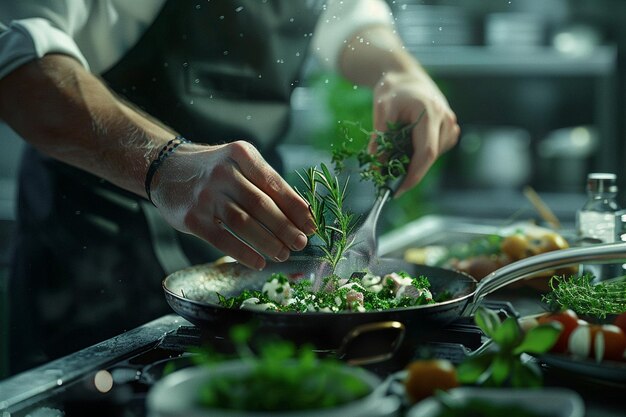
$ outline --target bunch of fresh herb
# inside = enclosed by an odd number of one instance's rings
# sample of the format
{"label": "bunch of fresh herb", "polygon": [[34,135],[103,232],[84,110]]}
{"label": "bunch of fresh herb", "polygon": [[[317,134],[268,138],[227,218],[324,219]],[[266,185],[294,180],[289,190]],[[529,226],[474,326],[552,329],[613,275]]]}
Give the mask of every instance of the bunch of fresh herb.
{"label": "bunch of fresh herb", "polygon": [[457,369],[459,381],[464,384],[473,384],[485,386],[500,386],[509,385],[515,387],[537,387],[542,385],[542,375],[536,364],[528,361],[524,362],[520,359],[522,353],[537,354],[545,353],[555,344],[562,329],[560,323],[552,322],[536,326],[524,333],[514,317],[509,317],[501,322],[496,312],[482,307],[477,310],[475,317],[476,324],[482,329],[486,336],[490,337],[497,348],[472,357],[460,364]]}
{"label": "bunch of fresh herb", "polygon": [[305,170],[303,175],[298,173],[306,189],[301,192],[296,186],[296,191],[307,201],[316,227],[315,235],[322,241],[322,245],[313,245],[323,252],[322,258],[329,263],[333,271],[345,252],[354,242],[350,239],[350,235],[354,228],[356,221],[356,217],[348,211],[344,211],[344,205],[349,178],[341,185],[337,176],[333,175],[325,164],[321,164],[321,169],[314,167]]}
{"label": "bunch of fresh herb", "polygon": [[[387,131],[368,131],[356,123],[347,121],[343,121],[345,140],[339,146],[334,148],[332,154],[332,160],[335,165],[335,172],[340,172],[344,170],[346,160],[356,157],[360,168],[361,179],[372,181],[379,190],[384,187],[390,182],[406,174],[412,151],[412,130],[420,121],[424,113],[422,113],[416,122],[409,124],[387,122]],[[362,146],[356,150],[352,143],[356,142],[347,126],[358,126],[367,139],[373,137],[376,148],[374,152],[370,153],[367,146]]]}
{"label": "bunch of fresh herb", "polygon": [[585,315],[600,318],[605,318],[607,314],[620,314],[626,311],[626,276],[616,278],[593,284],[593,275],[585,274],[580,276],[572,276],[568,278],[564,276],[555,276],[551,278],[550,283],[551,291],[543,296],[543,300],[555,310],[570,309],[581,315]]}
{"label": "bunch of fresh herb", "polygon": [[[346,365],[332,358],[316,358],[311,346],[296,348],[293,343],[281,340],[271,340],[259,344],[257,355],[249,346],[252,330],[249,326],[235,326],[231,331],[231,339],[235,345],[238,356],[250,365],[250,373],[234,375],[209,379],[200,389],[200,404],[208,408],[254,411],[276,411],[322,409],[337,406],[363,397],[371,391],[368,385],[353,374],[345,372]],[[216,366],[215,362],[209,360],[205,366]]]}

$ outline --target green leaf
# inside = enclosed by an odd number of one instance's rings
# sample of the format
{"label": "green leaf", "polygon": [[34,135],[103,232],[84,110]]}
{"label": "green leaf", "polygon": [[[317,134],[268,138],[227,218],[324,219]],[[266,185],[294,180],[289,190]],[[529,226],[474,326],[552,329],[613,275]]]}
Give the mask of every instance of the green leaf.
{"label": "green leaf", "polygon": [[475,322],[485,334],[487,337],[492,337],[496,330],[496,329],[500,327],[500,320],[496,312],[492,310],[481,307],[475,312]]}
{"label": "green leaf", "polygon": [[500,386],[504,384],[508,377],[511,372],[512,364],[512,359],[509,355],[503,354],[499,354],[495,356],[495,357],[491,365],[491,374],[493,382],[496,386]]}
{"label": "green leaf", "polygon": [[537,354],[545,353],[551,349],[558,339],[563,327],[561,323],[557,322],[549,322],[530,329],[526,334],[520,345],[516,347],[513,353],[518,354],[524,353]]}
{"label": "green leaf", "polygon": [[488,369],[495,354],[491,352],[488,352],[482,355],[471,357],[460,364],[457,368],[457,376],[460,383],[465,384],[478,384],[486,377],[485,373]]}
{"label": "green leaf", "polygon": [[518,361],[513,364],[511,376],[511,386],[518,388],[537,388],[542,386],[542,375],[538,366],[531,362],[523,363]]}
{"label": "green leaf", "polygon": [[233,343],[238,344],[246,344],[251,338],[252,334],[252,330],[250,326],[246,325],[234,325],[230,330],[230,336]]}
{"label": "green leaf", "polygon": [[521,331],[516,319],[512,317],[507,317],[502,323],[495,331],[492,336],[494,341],[499,345],[502,350],[510,350],[520,342],[521,338]]}

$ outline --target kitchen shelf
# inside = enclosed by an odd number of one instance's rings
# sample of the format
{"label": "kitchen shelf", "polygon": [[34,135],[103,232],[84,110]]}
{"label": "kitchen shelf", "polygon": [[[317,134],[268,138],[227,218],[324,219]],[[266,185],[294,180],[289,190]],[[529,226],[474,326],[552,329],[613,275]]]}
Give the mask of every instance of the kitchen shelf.
{"label": "kitchen shelf", "polygon": [[617,62],[617,48],[611,44],[597,48],[589,54],[571,55],[562,53],[551,47],[515,47],[507,49],[500,47],[472,46],[429,46],[409,47],[408,49],[422,64],[429,71],[439,76],[449,76],[460,75],[464,76],[479,75],[519,76],[531,76],[535,75],[546,76],[582,76],[601,77],[614,74]]}
{"label": "kitchen shelf", "polygon": [[[589,53],[577,55],[562,53],[552,47],[516,47],[506,48],[498,46],[417,46],[407,48],[435,79],[446,82],[450,85],[465,85],[477,82],[484,83],[487,91],[491,81],[498,82],[505,80],[512,85],[524,85],[525,80],[538,79],[560,83],[566,80],[579,79],[587,81],[584,88],[591,88],[591,98],[586,106],[588,118],[563,121],[556,120],[554,125],[543,125],[532,123],[522,126],[537,135],[544,135],[546,131],[581,124],[591,124],[597,128],[601,143],[593,158],[592,170],[615,172],[620,177],[624,175],[623,167],[619,165],[615,153],[622,149],[619,139],[617,102],[618,80],[617,49],[615,45],[608,44],[599,46]],[[479,98],[488,100],[493,105],[502,101],[502,105],[496,105],[502,117],[499,123],[506,125],[516,118],[514,113],[507,117],[507,112],[515,111],[510,102],[500,98],[492,92],[490,96]],[[473,123],[472,119],[464,116],[462,108],[458,114],[465,123]],[[468,105],[473,106],[479,103],[470,101]],[[503,95],[511,93],[502,90]]]}

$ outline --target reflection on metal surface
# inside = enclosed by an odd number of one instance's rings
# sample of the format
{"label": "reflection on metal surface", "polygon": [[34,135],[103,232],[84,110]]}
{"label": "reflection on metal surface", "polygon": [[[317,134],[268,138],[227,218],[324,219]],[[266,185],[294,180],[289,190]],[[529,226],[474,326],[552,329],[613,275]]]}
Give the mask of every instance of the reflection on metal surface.
{"label": "reflection on metal surface", "polygon": [[[351,365],[358,366],[378,363],[392,358],[404,339],[406,331],[405,325],[397,321],[387,321],[381,322],[369,323],[357,326],[345,336],[338,351],[337,355],[340,359],[344,359]],[[392,337],[390,344],[384,342],[389,339],[383,336],[390,333]],[[360,349],[365,349],[367,352],[360,352]]]}

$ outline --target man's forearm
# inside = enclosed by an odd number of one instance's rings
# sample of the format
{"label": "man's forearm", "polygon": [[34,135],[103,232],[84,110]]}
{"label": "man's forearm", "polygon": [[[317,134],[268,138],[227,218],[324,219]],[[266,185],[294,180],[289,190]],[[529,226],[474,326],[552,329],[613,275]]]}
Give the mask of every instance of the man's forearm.
{"label": "man's forearm", "polygon": [[172,132],[125,104],[111,93],[99,79],[88,72],[75,59],[62,55],[49,55],[26,64],[0,80],[0,117],[27,141],[41,151],[59,160],[97,175],[121,187],[140,195],[144,195],[144,179],[150,161],[161,146],[174,136]]}
{"label": "man's forearm", "polygon": [[424,70],[413,56],[404,49],[402,42],[389,26],[370,26],[355,34],[351,40],[347,42],[340,55],[339,63],[341,73],[351,81],[361,85],[374,86],[384,74],[391,72],[413,72],[427,76]]}

